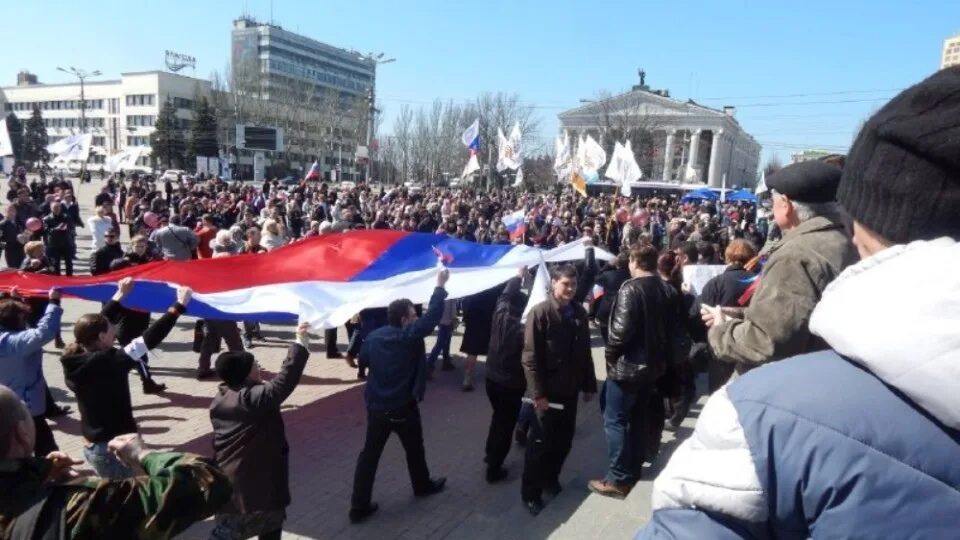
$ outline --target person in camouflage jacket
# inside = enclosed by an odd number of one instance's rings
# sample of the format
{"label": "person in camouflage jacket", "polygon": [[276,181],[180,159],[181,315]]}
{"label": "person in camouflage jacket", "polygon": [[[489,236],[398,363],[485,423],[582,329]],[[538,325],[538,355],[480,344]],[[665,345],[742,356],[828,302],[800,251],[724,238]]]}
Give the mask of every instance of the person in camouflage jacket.
{"label": "person in camouflage jacket", "polygon": [[71,466],[80,464],[61,452],[53,452],[44,458],[32,458],[34,429],[30,415],[15,394],[5,387],[0,386],[0,539],[134,539],[169,539],[193,524],[213,514],[231,499],[232,489],[230,482],[219,470],[199,456],[182,453],[145,452],[137,434],[122,435],[110,441],[110,449],[129,465],[144,472],[136,477],[115,481],[92,477],[79,477]]}

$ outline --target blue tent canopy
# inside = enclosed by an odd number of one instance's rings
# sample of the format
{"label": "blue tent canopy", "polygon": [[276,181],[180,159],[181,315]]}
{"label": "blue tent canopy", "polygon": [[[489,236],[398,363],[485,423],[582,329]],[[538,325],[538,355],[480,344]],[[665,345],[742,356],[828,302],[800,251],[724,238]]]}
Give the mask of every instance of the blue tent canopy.
{"label": "blue tent canopy", "polygon": [[732,202],[747,202],[756,204],[757,200],[756,196],[748,190],[744,189],[740,189],[730,193],[726,196],[726,200]]}
{"label": "blue tent canopy", "polygon": [[708,188],[700,188],[690,192],[684,196],[681,200],[683,203],[700,200],[719,200],[719,195]]}

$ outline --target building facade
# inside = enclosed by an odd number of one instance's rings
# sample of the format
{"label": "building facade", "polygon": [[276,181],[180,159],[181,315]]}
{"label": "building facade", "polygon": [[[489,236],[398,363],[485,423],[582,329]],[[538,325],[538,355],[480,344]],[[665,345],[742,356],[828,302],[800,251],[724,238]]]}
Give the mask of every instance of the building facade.
{"label": "building facade", "polygon": [[[374,96],[377,62],[372,56],[337,47],[285,30],[281,27],[244,17],[235,20],[231,36],[231,66],[236,85],[239,79],[255,85],[260,98],[270,101],[290,100],[292,96],[304,105],[286,114],[301,117],[294,121],[290,118],[277,118],[278,122],[291,132],[287,139],[304,141],[298,148],[291,148],[284,157],[293,168],[307,168],[316,159],[328,179],[336,168],[341,171],[341,178],[355,179],[359,172],[355,162],[357,147],[368,143],[370,105]],[[244,167],[249,157],[240,152],[240,167]],[[321,136],[316,133],[317,127],[328,131]],[[269,162],[281,156],[266,156]]]}
{"label": "building facade", "polygon": [[610,155],[614,141],[630,138],[645,180],[682,184],[699,183],[721,188],[726,176],[726,185],[751,187],[756,185],[761,145],[743,129],[735,119],[735,108],[729,107],[719,110],[699,105],[691,100],[685,102],[670,98],[667,92],[651,90],[642,82],[631,91],[604,99],[593,101],[559,114],[561,129],[567,131],[574,142],[582,135],[589,134],[604,145]]}
{"label": "building facade", "polygon": [[[81,88],[79,82],[56,84],[41,84],[33,74],[20,73],[17,86],[0,87],[0,107],[5,115],[12,112],[23,122],[30,118],[35,107],[41,111],[50,143],[82,131],[82,117],[85,117],[86,132],[93,134],[90,163],[103,163],[105,157],[128,147],[148,147],[160,109],[167,100],[171,101],[177,109],[178,127],[188,139],[193,117],[192,109],[196,96],[210,94],[209,81],[161,71],[122,73],[119,80],[87,80],[82,87],[87,107],[81,107]],[[149,166],[149,157],[141,157],[140,165]]]}
{"label": "building facade", "polygon": [[941,58],[940,68],[942,69],[956,65],[960,65],[960,34],[946,39],[944,41]]}
{"label": "building facade", "polygon": [[791,159],[792,163],[798,163],[808,161],[818,160],[836,153],[820,149],[805,149],[805,150],[791,154]]}

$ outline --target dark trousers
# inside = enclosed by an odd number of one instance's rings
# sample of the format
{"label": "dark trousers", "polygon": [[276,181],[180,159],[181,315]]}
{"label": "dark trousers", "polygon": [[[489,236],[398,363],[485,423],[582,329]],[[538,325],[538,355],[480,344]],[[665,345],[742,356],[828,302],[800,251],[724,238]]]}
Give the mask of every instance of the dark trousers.
{"label": "dark trousers", "polygon": [[240,351],[244,350],[239,330],[236,321],[223,320],[205,319],[205,325],[206,331],[201,348],[199,360],[199,370],[204,371],[209,370],[211,365],[211,357],[220,349],[221,341],[225,342],[229,351]]}
{"label": "dark trousers", "polygon": [[354,484],[351,505],[353,509],[364,509],[369,507],[376,473],[381,455],[387,441],[392,433],[397,434],[405,450],[408,469],[414,493],[423,493],[431,487],[431,481],[425,458],[421,419],[418,407],[414,402],[406,407],[392,411],[380,411],[368,410],[368,424],[364,446],[359,456],[355,473]]}
{"label": "dark trousers", "polygon": [[326,350],[326,353],[328,356],[336,354],[338,352],[337,343],[337,338],[338,328],[334,328],[326,329],[324,332],[324,338]]}
{"label": "dark trousers", "polygon": [[[121,346],[126,346],[135,339],[142,336],[150,324],[150,313],[130,310],[126,310],[120,319],[116,331],[116,338]],[[149,367],[147,355],[144,355],[140,358],[135,358],[137,365],[137,370],[142,382],[146,382],[152,378]]]}
{"label": "dark trousers", "polygon": [[35,428],[35,442],[34,455],[37,457],[45,457],[51,452],[58,450],[52,431],[44,416],[33,416]]}
{"label": "dark trousers", "polygon": [[487,465],[491,469],[497,469],[501,467],[511,447],[513,432],[519,416],[524,390],[517,390],[505,387],[487,378],[486,383],[486,391],[493,410],[485,448]]}
{"label": "dark trousers", "polygon": [[540,500],[544,486],[558,485],[560,472],[571,448],[576,425],[577,399],[559,400],[553,398],[550,402],[563,405],[563,410],[549,409],[545,412],[537,411],[536,416],[531,426],[531,435],[526,450],[522,481],[521,494],[524,501]]}
{"label": "dark trousers", "polygon": [[647,446],[646,441],[651,434],[651,426],[647,424],[654,419],[647,417],[651,411],[650,402],[655,394],[650,386],[631,386],[615,381],[608,380],[604,384],[602,400],[602,411],[608,447],[608,470],[606,476],[608,482],[619,484],[632,484],[640,479]]}

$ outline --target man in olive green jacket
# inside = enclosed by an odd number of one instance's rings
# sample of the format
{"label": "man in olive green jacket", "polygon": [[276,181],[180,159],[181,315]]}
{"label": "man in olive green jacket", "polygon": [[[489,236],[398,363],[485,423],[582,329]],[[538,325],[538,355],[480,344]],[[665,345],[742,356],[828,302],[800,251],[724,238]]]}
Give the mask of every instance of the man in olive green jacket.
{"label": "man in olive green jacket", "polygon": [[109,447],[127,464],[142,471],[140,475],[122,480],[112,480],[95,477],[80,477],[71,468],[78,464],[62,452],[53,452],[43,458],[33,458],[34,433],[33,420],[23,404],[12,391],[0,384],[0,538],[71,539],[170,539],[192,524],[213,514],[230,499],[232,489],[229,480],[215,467],[195,454],[146,452],[137,434],[120,435],[109,442]]}
{"label": "man in olive green jacket", "polygon": [[764,250],[764,261],[759,284],[746,308],[721,309],[715,306],[703,306],[704,321],[710,329],[707,337],[717,359],[735,364],[739,374],[761,364],[827,348],[824,342],[809,332],[809,319],[824,290],[845,268],[858,260],[857,251],[850,238],[849,219],[843,210],[834,200],[841,173],[840,167],[818,161],[810,161],[791,165],[768,177],[767,184],[773,194],[774,219],[783,232],[782,239]]}

